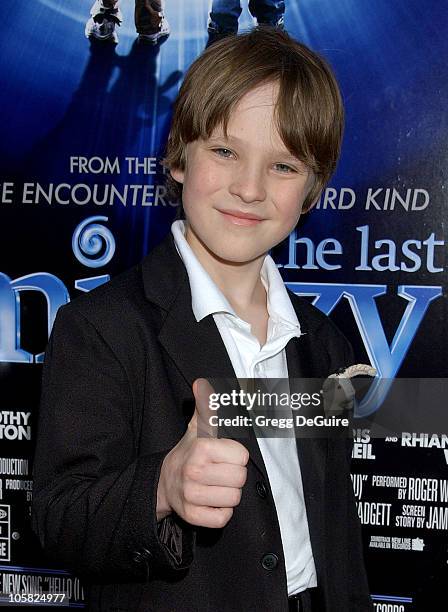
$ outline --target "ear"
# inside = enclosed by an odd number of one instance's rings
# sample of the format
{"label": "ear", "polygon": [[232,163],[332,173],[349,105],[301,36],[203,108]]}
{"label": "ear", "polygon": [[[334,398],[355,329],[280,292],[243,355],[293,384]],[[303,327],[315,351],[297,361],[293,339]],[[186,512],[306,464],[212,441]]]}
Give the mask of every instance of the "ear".
{"label": "ear", "polygon": [[184,181],[185,171],[179,168],[171,168],[170,170],[170,174],[173,179],[179,183],[183,183]]}

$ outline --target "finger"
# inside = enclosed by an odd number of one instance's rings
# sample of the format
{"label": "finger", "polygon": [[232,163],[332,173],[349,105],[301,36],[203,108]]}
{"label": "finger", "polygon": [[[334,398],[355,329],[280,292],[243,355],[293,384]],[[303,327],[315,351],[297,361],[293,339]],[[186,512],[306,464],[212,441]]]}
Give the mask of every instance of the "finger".
{"label": "finger", "polygon": [[207,446],[207,455],[210,461],[214,463],[227,463],[242,466],[246,466],[249,459],[249,451],[241,443],[231,439],[224,438],[218,440],[214,443]]}
{"label": "finger", "polygon": [[197,421],[196,421],[198,437],[203,437],[218,438],[218,427],[211,424],[210,417],[215,416],[216,418],[216,411],[210,408],[210,397],[215,393],[213,388],[207,380],[203,378],[199,378],[194,381],[192,388],[196,404],[195,410]]}
{"label": "finger", "polygon": [[189,523],[193,525],[211,528],[223,528],[228,522],[232,516],[233,512],[233,508],[217,508],[209,507],[187,506],[185,514],[183,518]]}
{"label": "finger", "polygon": [[204,485],[197,483],[189,483],[184,490],[184,499],[186,503],[196,506],[204,506],[218,508],[232,508],[236,506],[240,503],[242,491],[240,488],[229,487],[211,486]]}
{"label": "finger", "polygon": [[247,468],[240,465],[225,463],[212,463],[206,465],[196,472],[192,474],[190,479],[203,485],[228,487],[239,488],[243,487],[247,479]]}

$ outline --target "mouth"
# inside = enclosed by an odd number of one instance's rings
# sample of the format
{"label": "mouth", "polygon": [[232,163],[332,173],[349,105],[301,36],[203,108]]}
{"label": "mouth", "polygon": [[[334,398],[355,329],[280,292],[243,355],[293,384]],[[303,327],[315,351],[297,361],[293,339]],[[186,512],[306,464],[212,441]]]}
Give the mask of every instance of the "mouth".
{"label": "mouth", "polygon": [[232,210],[219,210],[220,213],[231,223],[235,225],[246,226],[251,226],[256,225],[262,222],[264,220],[261,217],[252,213],[245,213],[240,211]]}

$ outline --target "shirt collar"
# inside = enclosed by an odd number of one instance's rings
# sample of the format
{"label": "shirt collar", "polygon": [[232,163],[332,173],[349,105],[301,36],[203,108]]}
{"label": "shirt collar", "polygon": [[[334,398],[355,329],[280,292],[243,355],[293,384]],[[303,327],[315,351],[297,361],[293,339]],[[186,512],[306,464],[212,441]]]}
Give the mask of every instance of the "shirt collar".
{"label": "shirt collar", "polygon": [[274,261],[270,255],[266,255],[260,272],[260,276],[267,293],[267,306],[270,317],[279,321],[289,327],[297,329],[297,337],[301,335],[300,324],[290,298],[288,294],[282,277]]}
{"label": "shirt collar", "polygon": [[[210,314],[227,313],[239,318],[226,298],[200,263],[185,238],[185,220],[175,220],[171,227],[176,248],[185,266],[189,279],[192,301],[192,308],[195,318],[199,321]],[[269,316],[274,319],[295,330],[297,336],[301,335],[300,326],[296,313],[289,297],[282,278],[275,263],[270,255],[266,255],[260,273],[261,280],[267,292],[267,304]]]}
{"label": "shirt collar", "polygon": [[199,261],[185,238],[185,223],[182,219],[173,222],[171,229],[173,235],[176,248],[186,268],[189,279],[192,301],[192,310],[197,321],[202,320],[206,315],[225,312],[237,316],[234,310],[226,298],[216,285]]}

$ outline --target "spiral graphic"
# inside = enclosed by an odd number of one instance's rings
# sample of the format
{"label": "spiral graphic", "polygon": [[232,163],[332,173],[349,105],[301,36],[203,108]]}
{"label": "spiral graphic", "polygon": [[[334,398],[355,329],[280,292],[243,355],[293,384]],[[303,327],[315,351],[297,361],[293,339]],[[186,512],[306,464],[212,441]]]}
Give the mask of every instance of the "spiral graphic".
{"label": "spiral graphic", "polygon": [[[75,256],[83,265],[92,268],[96,268],[104,266],[111,260],[114,255],[116,245],[114,237],[110,230],[104,226],[94,221],[108,221],[108,217],[102,216],[93,216],[87,218],[78,225],[73,233],[72,242],[72,249]],[[98,255],[103,249],[105,251],[98,257],[93,259],[93,256]]]}

